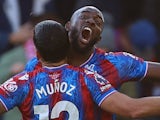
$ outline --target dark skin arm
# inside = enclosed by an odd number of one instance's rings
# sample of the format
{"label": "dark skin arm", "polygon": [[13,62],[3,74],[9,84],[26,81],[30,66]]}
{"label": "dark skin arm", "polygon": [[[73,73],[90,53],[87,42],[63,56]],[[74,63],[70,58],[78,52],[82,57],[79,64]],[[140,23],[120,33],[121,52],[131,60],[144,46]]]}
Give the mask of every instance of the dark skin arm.
{"label": "dark skin arm", "polygon": [[7,111],[2,103],[0,101],[0,115],[4,113],[4,112],[8,112]]}
{"label": "dark skin arm", "polygon": [[160,63],[154,62],[148,62],[148,70],[146,76],[147,77],[149,77],[160,78],[160,72],[159,74],[160,70]]}
{"label": "dark skin arm", "polygon": [[160,115],[160,97],[147,97],[136,99],[129,97],[121,93],[117,92],[112,94],[105,99],[100,106],[101,106],[101,108],[112,113],[116,113],[118,115],[130,118],[141,118],[150,116],[159,115]]}

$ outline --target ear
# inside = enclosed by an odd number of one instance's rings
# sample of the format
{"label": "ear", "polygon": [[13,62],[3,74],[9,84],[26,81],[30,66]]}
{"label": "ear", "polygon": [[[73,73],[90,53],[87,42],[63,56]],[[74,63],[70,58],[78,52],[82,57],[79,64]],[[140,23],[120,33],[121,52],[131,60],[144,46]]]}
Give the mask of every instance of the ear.
{"label": "ear", "polygon": [[36,51],[36,55],[39,60],[41,57],[41,56],[38,51]]}
{"label": "ear", "polygon": [[101,41],[101,38],[103,37],[100,36],[97,42]]}
{"label": "ear", "polygon": [[98,44],[101,40],[102,37],[100,35],[99,38],[97,38],[96,44]]}
{"label": "ear", "polygon": [[70,31],[70,27],[71,25],[69,20],[65,25],[65,27],[66,31]]}

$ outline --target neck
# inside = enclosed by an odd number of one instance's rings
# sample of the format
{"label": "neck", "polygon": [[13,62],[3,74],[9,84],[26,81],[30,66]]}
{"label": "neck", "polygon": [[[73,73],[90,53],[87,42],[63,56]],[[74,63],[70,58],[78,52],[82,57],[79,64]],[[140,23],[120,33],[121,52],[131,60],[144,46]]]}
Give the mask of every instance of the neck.
{"label": "neck", "polygon": [[70,50],[68,58],[68,63],[75,66],[79,66],[88,60],[92,54],[94,50],[93,48],[92,50],[82,54],[83,53],[79,53],[73,50]]}
{"label": "neck", "polygon": [[67,63],[67,59],[64,59],[58,62],[54,63],[48,62],[41,59],[40,60],[42,64],[42,66],[53,67],[57,67]]}

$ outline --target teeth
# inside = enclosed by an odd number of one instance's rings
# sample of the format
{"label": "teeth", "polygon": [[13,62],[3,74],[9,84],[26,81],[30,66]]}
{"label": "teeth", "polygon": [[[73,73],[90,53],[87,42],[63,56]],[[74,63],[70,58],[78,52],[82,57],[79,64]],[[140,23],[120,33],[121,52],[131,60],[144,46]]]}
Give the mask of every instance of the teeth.
{"label": "teeth", "polygon": [[91,35],[92,31],[89,27],[85,27],[84,30],[88,30],[90,33]]}
{"label": "teeth", "polygon": [[81,40],[84,44],[88,44],[88,43],[90,40],[92,33],[92,32],[91,28],[87,27],[84,27],[81,32],[83,33],[81,33],[82,37],[82,40]]}
{"label": "teeth", "polygon": [[83,40],[87,42],[89,40],[84,39]]}

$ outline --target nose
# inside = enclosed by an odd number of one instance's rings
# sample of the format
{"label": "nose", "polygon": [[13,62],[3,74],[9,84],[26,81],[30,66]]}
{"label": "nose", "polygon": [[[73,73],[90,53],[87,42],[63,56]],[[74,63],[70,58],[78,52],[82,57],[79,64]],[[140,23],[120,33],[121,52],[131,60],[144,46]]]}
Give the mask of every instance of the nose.
{"label": "nose", "polygon": [[91,26],[95,26],[95,21],[91,18],[87,19],[86,18],[86,23],[90,24]]}

